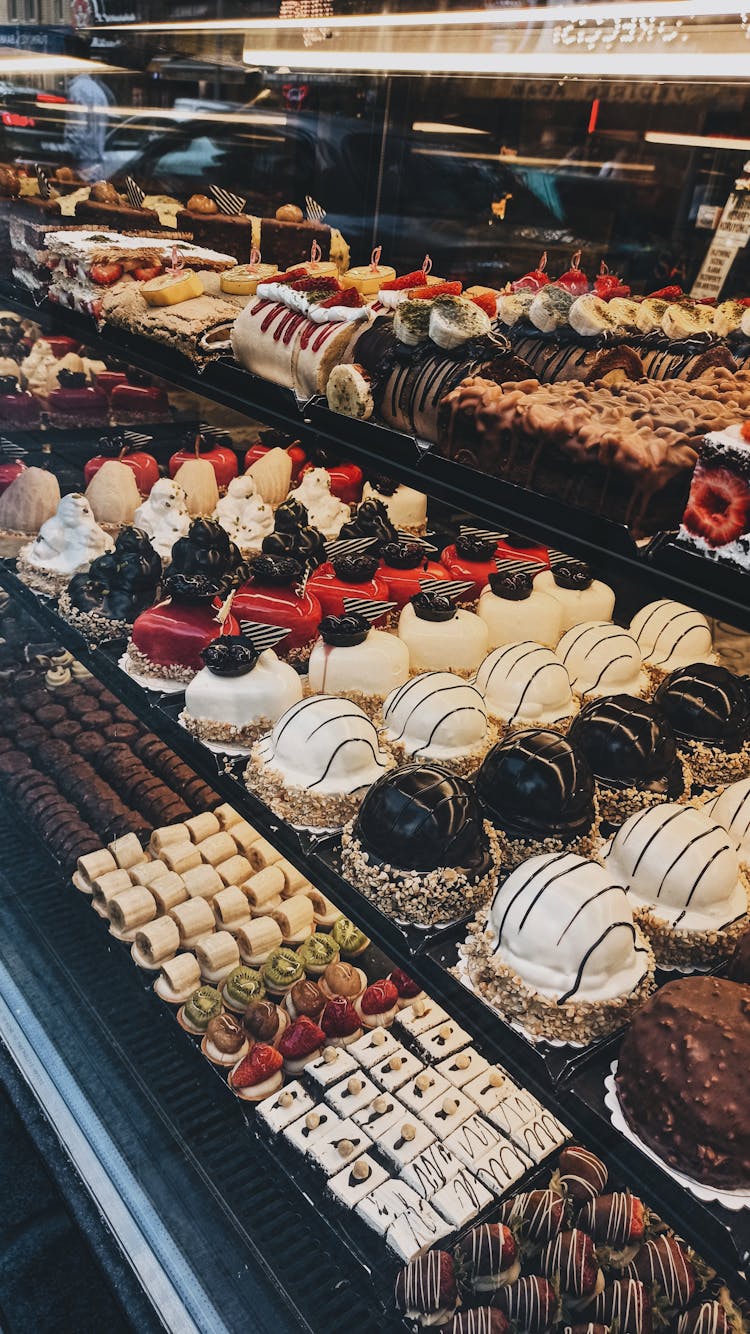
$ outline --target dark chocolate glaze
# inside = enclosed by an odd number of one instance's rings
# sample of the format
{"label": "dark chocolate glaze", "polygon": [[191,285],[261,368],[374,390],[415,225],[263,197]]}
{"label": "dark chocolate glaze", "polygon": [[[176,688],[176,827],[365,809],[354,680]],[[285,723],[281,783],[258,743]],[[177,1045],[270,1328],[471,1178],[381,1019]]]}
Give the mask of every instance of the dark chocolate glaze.
{"label": "dark chocolate glaze", "polygon": [[445,866],[461,870],[472,879],[478,879],[490,871],[492,864],[488,840],[483,827],[481,811],[472,784],[438,765],[429,763],[404,765],[393,773],[381,777],[367,792],[355,822],[354,833],[373,861],[403,870],[432,871]]}
{"label": "dark chocolate glaze", "polygon": [[699,741],[731,753],[738,751],[750,738],[750,691],[747,680],[721,666],[699,663],[675,670],[660,685],[654,697],[655,702],[666,716],[679,740]]}
{"label": "dark chocolate glaze", "polygon": [[673,731],[663,714],[653,703],[623,694],[593,700],[584,706],[568,730],[568,740],[584,754],[596,779],[609,786],[619,788],[633,787],[643,791],[660,793],[668,800],[675,800],[684,794],[684,778]]}
{"label": "dark chocolate glaze", "polygon": [[72,605],[80,611],[131,624],[139,614],[154,603],[162,572],[161,560],[145,533],[133,527],[124,527],[117,536],[114,550],[95,559],[87,572],[73,576],[68,586],[68,595]]}
{"label": "dark chocolate glaze", "polygon": [[594,780],[588,763],[580,749],[552,730],[533,728],[512,732],[489,752],[476,776],[476,792],[488,818],[493,824],[511,837],[539,840],[552,836],[565,843],[588,832],[594,823]]}
{"label": "dark chocolate glaze", "polygon": [[349,613],[342,616],[329,615],[320,622],[319,630],[324,643],[332,647],[345,647],[352,646],[365,642],[371,625],[364,617],[356,613]]}

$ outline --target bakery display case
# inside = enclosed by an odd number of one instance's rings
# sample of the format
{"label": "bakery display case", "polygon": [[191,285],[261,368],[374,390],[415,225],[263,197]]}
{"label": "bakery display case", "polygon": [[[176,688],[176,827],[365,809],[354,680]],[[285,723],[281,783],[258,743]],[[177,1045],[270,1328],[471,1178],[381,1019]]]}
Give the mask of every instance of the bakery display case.
{"label": "bakery display case", "polygon": [[65,38],[69,86],[42,62],[43,89],[12,101],[0,162],[0,812],[5,854],[0,871],[0,1065],[27,1120],[54,1128],[53,1170],[136,1329],[428,1328],[512,1334],[738,1334],[750,1327],[750,1103],[745,1076],[750,988],[750,604],[748,154],[746,14],[687,2],[408,12],[282,5],[280,14],[147,15],[79,26]]}

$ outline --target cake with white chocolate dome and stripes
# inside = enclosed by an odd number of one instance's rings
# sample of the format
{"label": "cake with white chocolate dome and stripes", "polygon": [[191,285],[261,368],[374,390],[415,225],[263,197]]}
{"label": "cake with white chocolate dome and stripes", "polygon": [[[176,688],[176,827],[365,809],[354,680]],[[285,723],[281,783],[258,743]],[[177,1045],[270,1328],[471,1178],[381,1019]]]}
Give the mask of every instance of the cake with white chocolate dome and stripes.
{"label": "cake with white chocolate dome and stripes", "polygon": [[476,686],[449,672],[427,672],[408,680],[390,693],[383,703],[383,738],[398,760],[433,760],[456,772],[468,777],[478,768],[494,738],[494,731],[489,723],[484,698]]}
{"label": "cake with white chocolate dome and stripes", "polygon": [[488,715],[505,729],[533,726],[565,730],[578,710],[579,704],[572,692],[570,678],[564,665],[551,649],[531,639],[518,642],[509,642],[492,650],[479,667],[474,683],[483,695]]}
{"label": "cake with white chocolate dome and stripes", "polygon": [[706,617],[684,604],[668,599],[660,599],[645,606],[632,618],[629,628],[641,651],[645,668],[656,685],[673,670],[699,662],[718,663],[718,656],[714,650],[711,629]]}
{"label": "cake with white chocolate dome and stripes", "polygon": [[613,869],[567,852],[531,857],[500,884],[488,909],[480,910],[459,950],[461,960],[458,975],[465,969],[476,993],[508,1022],[517,1024],[534,1037],[586,1044],[623,1026],[653,989],[654,957],[649,942],[634,920],[630,902]]}

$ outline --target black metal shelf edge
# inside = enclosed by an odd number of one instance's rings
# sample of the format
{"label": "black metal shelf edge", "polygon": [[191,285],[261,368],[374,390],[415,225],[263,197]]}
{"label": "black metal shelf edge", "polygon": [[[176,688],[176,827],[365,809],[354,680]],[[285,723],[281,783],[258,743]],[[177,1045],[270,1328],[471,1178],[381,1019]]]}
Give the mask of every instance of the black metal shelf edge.
{"label": "black metal shelf edge", "polygon": [[[0,565],[0,586],[19,599],[35,618],[45,624],[109,689],[289,858],[294,864],[371,934],[399,966],[414,974],[431,995],[478,1038],[488,1057],[502,1065],[554,1111],[579,1137],[618,1164],[635,1189],[643,1193],[696,1249],[722,1273],[730,1266],[749,1297],[750,1282],[742,1272],[742,1262],[734,1234],[738,1216],[704,1206],[612,1128],[607,1117],[598,1113],[574,1092],[578,1069],[572,1069],[554,1085],[543,1065],[530,1057],[528,1043],[493,1016],[486,1006],[422,949],[411,951],[402,931],[341,875],[328,857],[320,854],[314,842],[304,846],[295,830],[281,821],[230,773],[219,768],[216,757],[177,724],[174,716],[127,676],[108,653],[88,646],[82,636],[64,621],[49,602],[40,599],[6,566]],[[435,942],[433,937],[425,937],[425,945]]]}
{"label": "black metal shelf edge", "polygon": [[36,307],[27,293],[10,284],[0,282],[0,298],[28,318],[44,318],[56,329],[97,347],[102,354],[120,359],[247,416],[254,416],[293,435],[310,436],[339,455],[346,455],[378,472],[385,472],[497,527],[523,530],[528,536],[562,548],[594,563],[599,571],[647,585],[655,597],[672,597],[740,628],[750,630],[750,576],[730,566],[716,564],[669,542],[657,541],[640,550],[625,527],[556,499],[473,470],[420,448],[413,439],[372,422],[355,421],[330,411],[322,401],[301,405],[290,391],[257,378],[229,361],[215,361],[200,370],[181,355],[150,340],[106,329],[100,331],[89,318],[46,302]]}

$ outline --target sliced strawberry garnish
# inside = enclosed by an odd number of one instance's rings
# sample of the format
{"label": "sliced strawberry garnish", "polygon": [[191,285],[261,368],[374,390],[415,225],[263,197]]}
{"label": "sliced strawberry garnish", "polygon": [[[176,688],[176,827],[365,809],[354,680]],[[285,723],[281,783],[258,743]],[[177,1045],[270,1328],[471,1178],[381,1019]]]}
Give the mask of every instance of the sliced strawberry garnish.
{"label": "sliced strawberry garnish", "polygon": [[444,282],[430,285],[420,286],[410,289],[408,293],[409,299],[433,299],[439,296],[448,295],[459,296],[462,291],[462,282]]}
{"label": "sliced strawberry garnish", "polygon": [[108,286],[118,281],[122,276],[124,270],[122,265],[117,263],[96,263],[91,266],[90,275],[93,282],[103,286]]}
{"label": "sliced strawberry garnish", "polygon": [[272,281],[275,283],[284,283],[288,284],[307,277],[308,273],[307,269],[303,267],[295,267],[283,273],[274,275]]}
{"label": "sliced strawberry garnish", "polygon": [[308,275],[297,279],[291,284],[295,291],[305,292],[306,291],[316,291],[334,293],[341,291],[341,287],[337,279],[332,276],[323,276]]}
{"label": "sliced strawberry garnish", "polygon": [[396,986],[390,980],[384,979],[375,982],[366,988],[361,998],[360,1004],[362,1013],[370,1015],[386,1013],[396,1005],[398,1000],[398,992]]}
{"label": "sliced strawberry garnish", "polygon": [[580,269],[581,252],[579,250],[573,257],[570,268],[557,279],[555,285],[562,288],[574,297],[581,295],[588,291],[589,285],[587,277]]}
{"label": "sliced strawberry garnish", "polygon": [[134,277],[140,281],[149,281],[158,276],[162,273],[164,267],[160,264],[147,267],[138,267],[134,268],[133,273]]}
{"label": "sliced strawberry garnish", "polygon": [[677,285],[670,285],[647,294],[649,299],[659,299],[674,302],[678,300],[684,295],[682,289]]}
{"label": "sliced strawberry garnish", "polygon": [[281,1069],[283,1064],[282,1056],[274,1047],[259,1042],[240,1064],[231,1076],[231,1084],[237,1088],[244,1088],[251,1087],[263,1082]]}
{"label": "sliced strawberry garnish", "polygon": [[407,290],[411,288],[415,288],[426,285],[427,274],[423,271],[415,271],[381,284],[381,290]]}
{"label": "sliced strawberry garnish", "polygon": [[325,1034],[321,1028],[306,1016],[303,1015],[291,1024],[279,1042],[278,1049],[284,1059],[295,1060],[309,1055],[318,1048],[325,1039]]}
{"label": "sliced strawberry garnish", "polygon": [[320,1025],[328,1037],[348,1037],[357,1031],[360,1027],[360,1020],[351,1002],[343,997],[334,997],[327,1002],[320,1018]]}
{"label": "sliced strawberry garnish", "polygon": [[472,302],[481,308],[490,318],[494,318],[497,312],[497,298],[490,293],[481,293],[470,298]]}
{"label": "sliced strawberry garnish", "polygon": [[351,308],[358,308],[363,306],[364,302],[361,294],[356,288],[349,288],[337,291],[334,295],[319,303],[322,308],[330,308],[340,306]]}
{"label": "sliced strawberry garnish", "polygon": [[537,269],[529,272],[520,279],[513,282],[510,287],[515,291],[528,290],[533,292],[537,292],[551,281],[546,271],[547,259],[547,253],[543,252]]}
{"label": "sliced strawberry garnish", "polygon": [[416,982],[400,968],[394,968],[389,976],[391,981],[396,988],[401,999],[410,999],[414,998],[420,994],[422,990],[420,984]]}
{"label": "sliced strawberry garnish", "polygon": [[711,468],[698,464],[694,474],[687,506],[683,518],[683,525],[691,533],[702,538],[711,546],[718,547],[734,541],[750,528],[750,489],[744,480],[725,468]]}

